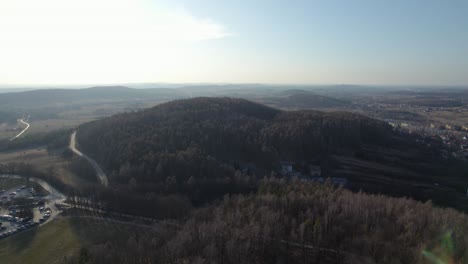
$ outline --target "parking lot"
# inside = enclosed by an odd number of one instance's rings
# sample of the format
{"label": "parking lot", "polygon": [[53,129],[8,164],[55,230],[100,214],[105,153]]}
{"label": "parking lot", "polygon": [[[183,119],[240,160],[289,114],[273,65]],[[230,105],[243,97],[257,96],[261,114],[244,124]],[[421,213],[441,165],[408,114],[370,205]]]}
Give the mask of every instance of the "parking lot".
{"label": "parking lot", "polygon": [[37,190],[33,187],[23,185],[5,190],[0,190],[0,239],[8,237],[15,234],[35,227],[49,220],[54,212],[52,208],[49,207],[50,203],[45,197],[48,195],[48,192],[41,188],[41,190]]}
{"label": "parking lot", "polygon": [[24,231],[30,228],[32,228],[40,224],[38,223],[40,222],[27,221],[25,222],[19,221],[15,218],[10,216],[2,215],[0,217],[2,225],[0,233],[0,239],[10,236],[19,232]]}

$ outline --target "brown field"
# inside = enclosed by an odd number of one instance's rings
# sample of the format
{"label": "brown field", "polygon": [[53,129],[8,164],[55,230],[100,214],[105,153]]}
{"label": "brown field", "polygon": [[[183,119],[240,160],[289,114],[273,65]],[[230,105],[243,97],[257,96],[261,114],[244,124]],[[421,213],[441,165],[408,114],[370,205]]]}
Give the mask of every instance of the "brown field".
{"label": "brown field", "polygon": [[43,148],[39,148],[25,149],[16,151],[6,152],[0,152],[0,163],[5,164],[15,162],[22,162],[30,164],[37,170],[47,174],[52,174],[59,178],[62,182],[70,186],[75,187],[80,186],[83,184],[87,183],[87,181],[81,178],[69,170],[68,167],[69,162],[61,157],[61,152],[59,151],[52,153],[48,153],[47,149]]}
{"label": "brown field", "polygon": [[39,133],[43,133],[50,132],[54,130],[63,129],[73,128],[83,123],[89,122],[95,120],[97,117],[78,117],[80,118],[66,119],[53,119],[34,121],[33,119],[30,123],[30,127],[24,135],[28,134]]}
{"label": "brown field", "polygon": [[[20,132],[23,131],[21,130],[27,126],[19,122],[15,125],[11,125],[4,123],[0,124],[0,140],[3,139],[10,139],[12,138]],[[13,132],[13,129],[17,129],[15,130]]]}
{"label": "brown field", "polygon": [[428,113],[420,113],[424,115],[429,119],[434,120],[441,123],[442,124],[453,124],[462,126],[463,124],[464,126],[468,125],[468,111],[466,110],[458,109],[454,109],[454,111],[435,111]]}
{"label": "brown field", "polygon": [[[81,124],[92,121],[99,118],[95,116],[91,117],[80,117],[64,119],[33,120],[29,121],[30,127],[21,137],[28,135],[39,133],[45,133],[60,129],[67,129],[76,127]],[[26,126],[18,121],[18,125],[14,125],[0,124],[0,140],[5,139],[10,139],[19,133]],[[16,127],[18,128],[15,132],[10,130]]]}

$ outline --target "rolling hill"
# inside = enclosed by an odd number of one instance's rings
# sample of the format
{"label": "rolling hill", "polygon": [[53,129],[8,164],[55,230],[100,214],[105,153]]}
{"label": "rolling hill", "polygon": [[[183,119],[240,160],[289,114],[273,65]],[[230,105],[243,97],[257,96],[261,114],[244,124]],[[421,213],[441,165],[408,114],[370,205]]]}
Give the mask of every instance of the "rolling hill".
{"label": "rolling hill", "polygon": [[270,106],[279,108],[290,109],[308,109],[331,108],[339,108],[344,107],[350,105],[350,103],[344,100],[337,99],[330,97],[316,94],[312,92],[299,89],[292,89],[284,91],[278,92],[277,96],[273,97],[267,97],[258,99],[257,101]]}
{"label": "rolling hill", "polygon": [[[185,192],[192,187],[204,195],[214,192],[218,195],[244,188],[240,182],[249,183],[272,173],[279,173],[281,161],[292,161],[297,173],[306,173],[308,164],[320,164],[324,177],[342,177],[349,181],[348,188],[355,190],[362,189],[371,192],[413,197],[422,200],[433,199],[436,203],[458,207],[464,198],[464,187],[468,182],[463,176],[463,166],[439,159],[437,149],[417,145],[415,138],[394,132],[386,123],[353,113],[341,112],[297,111],[282,111],[242,99],[224,98],[195,98],[168,102],[144,111],[122,114],[85,124],[78,128],[77,140],[83,150],[101,163],[108,173],[110,184],[118,188],[128,188],[129,184],[140,193],[161,192]],[[434,186],[433,182],[445,182],[439,186]]]}

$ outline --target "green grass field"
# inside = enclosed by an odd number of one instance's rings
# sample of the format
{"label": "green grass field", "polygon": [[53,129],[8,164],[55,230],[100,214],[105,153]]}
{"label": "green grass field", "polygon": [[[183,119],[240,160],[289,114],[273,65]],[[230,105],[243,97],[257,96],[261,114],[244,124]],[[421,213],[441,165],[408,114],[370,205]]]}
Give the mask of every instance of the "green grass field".
{"label": "green grass field", "polygon": [[[30,127],[22,136],[22,137],[27,135],[41,133],[47,133],[55,130],[73,128],[78,126],[81,124],[92,121],[97,119],[99,117],[93,116],[86,116],[84,117],[80,116],[75,117],[71,117],[42,120],[29,120]],[[10,131],[8,130],[16,126],[11,125],[0,124],[0,139],[11,139],[27,126],[19,122],[16,127],[20,128],[16,131]]]}
{"label": "green grass field", "polygon": [[56,220],[42,227],[29,230],[2,240],[0,242],[0,263],[7,263],[16,264],[25,263],[62,263],[64,256],[75,254],[83,244],[79,237],[75,233],[71,224],[68,220]]}
{"label": "green grass field", "polygon": [[97,119],[94,117],[75,117],[77,118],[62,119],[58,119],[36,120],[32,120],[30,123],[30,127],[25,134],[47,133],[55,130],[72,128],[76,127],[81,124],[92,121]]}
{"label": "green grass field", "polygon": [[129,229],[129,227],[116,224],[111,224],[100,221],[80,219],[78,218],[59,218],[41,227],[31,229],[22,233],[17,234],[5,239],[0,239],[0,263],[19,264],[41,264],[45,263],[49,264],[62,263],[65,257],[78,254],[82,247],[88,247],[93,244],[98,243],[104,243],[110,240],[120,240],[124,243],[135,230]]}

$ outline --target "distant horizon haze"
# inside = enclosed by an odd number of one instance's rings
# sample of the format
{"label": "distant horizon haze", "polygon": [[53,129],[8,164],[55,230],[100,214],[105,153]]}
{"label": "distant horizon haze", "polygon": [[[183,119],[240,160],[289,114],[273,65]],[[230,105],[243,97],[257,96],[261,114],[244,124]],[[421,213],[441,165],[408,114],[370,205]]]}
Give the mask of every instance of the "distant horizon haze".
{"label": "distant horizon haze", "polygon": [[394,85],[372,84],[306,84],[284,83],[275,84],[269,83],[212,83],[208,82],[198,83],[180,83],[151,82],[147,83],[106,83],[72,84],[53,84],[35,85],[31,84],[23,85],[22,84],[8,85],[0,84],[0,93],[29,91],[36,90],[59,89],[72,89],[106,88],[123,87],[134,89],[171,89],[210,86],[218,86],[221,88],[238,89],[247,88],[251,89],[260,88],[258,89],[265,88],[294,89],[335,88],[341,87],[345,89],[353,87],[360,88],[391,89],[464,89],[468,89],[468,85]]}

